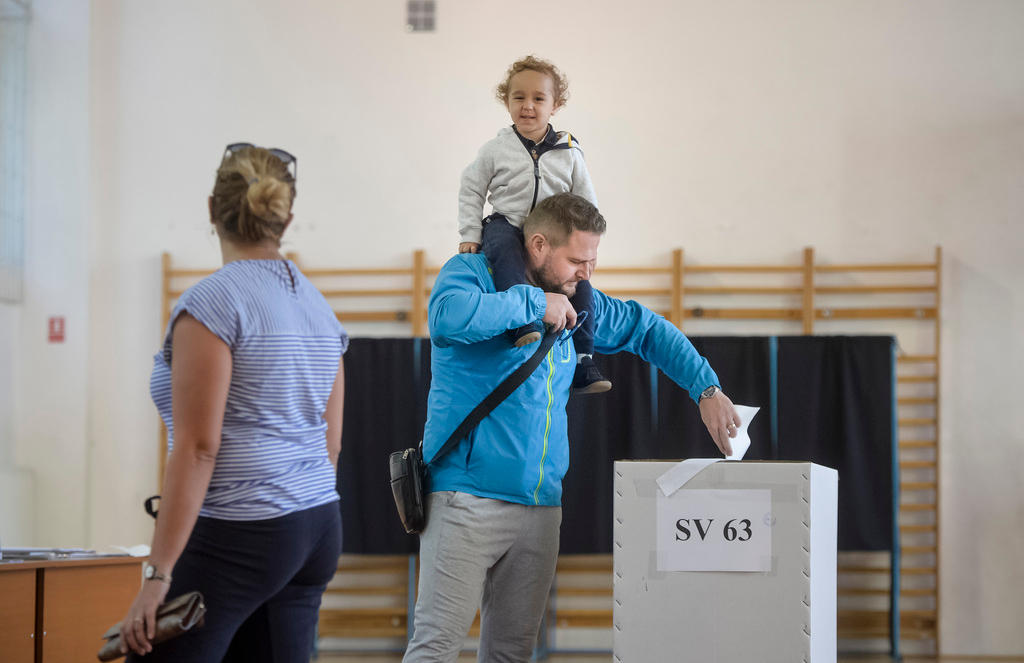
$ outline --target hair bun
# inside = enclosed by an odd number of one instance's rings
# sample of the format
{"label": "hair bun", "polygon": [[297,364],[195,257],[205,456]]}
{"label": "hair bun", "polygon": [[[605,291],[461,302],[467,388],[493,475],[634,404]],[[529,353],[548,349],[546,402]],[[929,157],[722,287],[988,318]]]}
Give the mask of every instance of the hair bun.
{"label": "hair bun", "polygon": [[246,194],[248,206],[254,216],[269,222],[283,222],[287,220],[290,211],[291,199],[291,189],[289,185],[274,177],[265,175],[249,185]]}

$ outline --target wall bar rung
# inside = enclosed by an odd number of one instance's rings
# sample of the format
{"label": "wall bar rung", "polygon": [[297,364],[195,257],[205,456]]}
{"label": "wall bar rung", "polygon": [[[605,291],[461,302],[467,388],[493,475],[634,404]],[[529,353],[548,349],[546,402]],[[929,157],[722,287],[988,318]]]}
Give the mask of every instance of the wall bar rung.
{"label": "wall bar rung", "polygon": [[933,440],[908,440],[906,441],[900,441],[898,444],[900,448],[934,448],[937,443]]}
{"label": "wall bar rung", "polygon": [[[903,511],[924,512],[935,511],[936,508],[934,504],[924,503],[905,503],[900,505],[900,510]],[[901,550],[906,554],[907,552],[907,546]]]}
{"label": "wall bar rung", "polygon": [[693,307],[685,309],[685,317],[692,318],[747,320],[800,320],[803,312],[799,309],[776,309],[732,308],[728,309],[714,308]]}
{"label": "wall bar rung", "polygon": [[885,307],[883,308],[818,308],[815,313],[818,319],[840,319],[844,320],[855,319],[933,319],[937,316],[935,308],[927,307]]}
{"label": "wall bar rung", "polygon": [[685,270],[690,273],[798,273],[803,271],[803,266],[757,265],[689,265]]}
{"label": "wall bar rung", "polygon": [[602,289],[602,292],[610,296],[618,298],[629,298],[649,296],[669,296],[673,293],[671,288],[623,288],[619,289]]}
{"label": "wall bar rung", "polygon": [[400,276],[407,276],[413,273],[412,268],[357,268],[335,269],[302,268],[302,272],[309,278],[316,277],[334,277],[357,276],[387,276],[391,275]]}
{"label": "wall bar rung", "polygon": [[936,264],[906,264],[894,263],[892,264],[847,264],[819,265],[815,266],[815,270],[819,272],[892,272],[915,271],[936,271]]}
{"label": "wall bar rung", "polygon": [[797,295],[802,293],[804,289],[797,287],[775,287],[741,286],[733,287],[722,286],[708,287],[698,287],[694,286],[687,289],[687,294],[702,295],[733,295],[737,294],[746,295]]}
{"label": "wall bar rung", "polygon": [[881,285],[879,286],[816,286],[815,289],[816,294],[866,294],[911,293],[931,293],[935,291],[935,286],[913,286],[891,285]]}
{"label": "wall bar rung", "polygon": [[[598,271],[599,274],[672,274],[671,267],[647,267],[607,266],[601,266]],[[693,267],[688,267],[686,271],[693,271]]]}
{"label": "wall bar rung", "polygon": [[326,298],[363,297],[407,297],[412,295],[413,291],[409,289],[350,289],[326,290],[321,290],[321,294]]}
{"label": "wall bar rung", "polygon": [[936,355],[902,355],[897,358],[898,362],[903,363],[928,362],[933,362],[937,361]]}

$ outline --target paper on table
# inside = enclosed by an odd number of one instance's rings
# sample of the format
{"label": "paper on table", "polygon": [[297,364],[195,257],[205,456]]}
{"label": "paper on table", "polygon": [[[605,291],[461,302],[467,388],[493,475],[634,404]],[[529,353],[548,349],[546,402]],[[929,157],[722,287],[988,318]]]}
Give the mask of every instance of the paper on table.
{"label": "paper on table", "polygon": [[748,431],[749,423],[761,408],[752,406],[734,405],[735,408],[741,420],[736,436],[730,439],[730,443],[732,448],[733,454],[726,456],[726,460],[741,460],[749,448],[751,443]]}
{"label": "paper on table", "polygon": [[150,553],[150,547],[145,544],[137,544],[129,547],[119,546],[115,545],[110,547],[114,549],[127,554],[133,557],[147,557]]}

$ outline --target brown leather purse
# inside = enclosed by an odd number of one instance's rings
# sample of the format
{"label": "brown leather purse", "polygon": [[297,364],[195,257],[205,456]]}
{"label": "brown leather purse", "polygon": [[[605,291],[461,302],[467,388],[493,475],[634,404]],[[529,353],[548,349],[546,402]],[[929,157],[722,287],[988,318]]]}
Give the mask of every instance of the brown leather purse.
{"label": "brown leather purse", "polygon": [[[191,591],[165,603],[158,607],[156,614],[156,633],[151,642],[156,645],[203,625],[206,608],[202,594],[197,591]],[[102,636],[106,642],[97,654],[100,661],[112,661],[125,655],[121,652],[121,628],[122,622],[118,622]]]}

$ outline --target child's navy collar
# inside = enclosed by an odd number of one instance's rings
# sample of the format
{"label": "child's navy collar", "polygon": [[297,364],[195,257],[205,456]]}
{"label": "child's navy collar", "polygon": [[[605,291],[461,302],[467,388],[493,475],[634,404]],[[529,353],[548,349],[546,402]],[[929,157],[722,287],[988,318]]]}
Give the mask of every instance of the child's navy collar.
{"label": "child's navy collar", "polygon": [[539,141],[535,142],[523,136],[513,124],[512,128],[515,134],[528,150],[534,147],[543,145],[549,147],[555,146],[560,138],[558,133],[548,123],[546,135]]}

